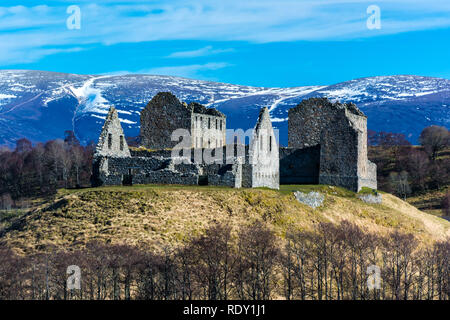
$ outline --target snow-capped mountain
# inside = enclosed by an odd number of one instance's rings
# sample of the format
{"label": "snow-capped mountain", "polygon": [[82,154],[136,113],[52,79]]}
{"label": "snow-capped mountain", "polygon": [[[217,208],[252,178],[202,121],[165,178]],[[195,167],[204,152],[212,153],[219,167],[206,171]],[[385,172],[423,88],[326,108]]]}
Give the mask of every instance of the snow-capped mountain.
{"label": "snow-capped mountain", "polygon": [[181,100],[188,102],[195,101],[218,109],[227,115],[227,128],[253,128],[261,107],[268,106],[275,126],[280,130],[281,145],[287,145],[287,112],[304,98],[325,96],[331,99],[346,102],[354,102],[368,117],[368,128],[374,130],[404,133],[412,143],[416,143],[421,130],[428,125],[435,124],[449,127],[450,117],[450,80],[415,76],[387,76],[357,79],[329,86],[310,86],[287,88],[267,88],[236,85],[166,76],[144,75],[108,75],[104,76],[65,74],[49,72],[18,70],[2,70],[0,74],[0,145],[14,145],[17,139],[25,137],[35,142],[61,138],[65,130],[73,130],[82,143],[92,141],[96,142],[109,106],[114,105],[118,110],[126,135],[135,136],[139,134],[140,112],[156,93],[162,91],[171,91]]}

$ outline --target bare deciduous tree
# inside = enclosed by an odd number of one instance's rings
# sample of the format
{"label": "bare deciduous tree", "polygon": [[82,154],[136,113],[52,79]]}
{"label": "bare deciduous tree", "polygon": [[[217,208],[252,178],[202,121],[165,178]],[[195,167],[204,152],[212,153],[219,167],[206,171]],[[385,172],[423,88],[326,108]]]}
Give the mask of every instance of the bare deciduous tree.
{"label": "bare deciduous tree", "polygon": [[429,154],[432,160],[435,160],[438,152],[449,146],[450,142],[450,133],[448,129],[444,127],[434,125],[425,128],[420,135],[419,140],[421,144]]}
{"label": "bare deciduous tree", "polygon": [[407,196],[411,193],[411,188],[408,179],[408,172],[404,171],[399,172],[401,173],[393,172],[391,172],[389,176],[391,187],[397,195],[404,198],[405,201]]}
{"label": "bare deciduous tree", "polygon": [[276,238],[272,231],[267,228],[263,223],[258,221],[249,226],[243,227],[239,233],[237,259],[237,267],[235,271],[235,284],[238,295],[241,299],[250,299],[255,300],[268,299],[271,297],[274,280],[274,269],[277,257],[279,253],[276,243]]}

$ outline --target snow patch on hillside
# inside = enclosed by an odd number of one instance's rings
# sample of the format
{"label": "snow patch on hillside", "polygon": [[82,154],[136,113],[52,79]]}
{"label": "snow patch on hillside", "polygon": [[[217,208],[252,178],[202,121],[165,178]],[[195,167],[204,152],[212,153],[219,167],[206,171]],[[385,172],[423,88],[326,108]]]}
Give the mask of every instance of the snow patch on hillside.
{"label": "snow patch on hillside", "polygon": [[103,114],[107,114],[109,108],[111,103],[102,96],[102,90],[93,86],[95,81],[99,79],[105,78],[108,76],[103,76],[99,77],[94,77],[86,81],[81,87],[77,88],[74,86],[69,86],[69,89],[75,97],[79,102],[80,107],[81,107],[79,111]]}
{"label": "snow patch on hillside", "polygon": [[10,101],[11,103],[11,100],[16,98],[16,96],[14,95],[8,94],[4,94],[0,93],[0,107],[9,103]]}
{"label": "snow patch on hillside", "polygon": [[12,99],[17,97],[15,95],[7,94],[1,94],[0,92],[0,100],[7,99]]}

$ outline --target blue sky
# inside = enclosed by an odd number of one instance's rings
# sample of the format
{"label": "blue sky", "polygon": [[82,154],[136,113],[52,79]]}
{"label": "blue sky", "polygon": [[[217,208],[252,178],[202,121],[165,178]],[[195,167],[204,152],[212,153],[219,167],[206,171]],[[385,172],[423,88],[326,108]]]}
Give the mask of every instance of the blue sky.
{"label": "blue sky", "polygon": [[[256,86],[280,86],[325,85],[362,77],[381,75],[410,74],[450,78],[450,0],[411,1],[399,0],[366,1],[362,0],[246,0],[207,0],[187,1],[183,0],[161,1],[144,0],[124,1],[88,1],[84,0],[58,1],[16,1],[2,0],[0,7],[0,69],[32,69],[85,74],[136,73],[162,74]],[[71,4],[80,7],[80,29],[68,29],[67,20],[72,15],[66,11]],[[380,10],[381,29],[369,29],[366,22],[373,12],[366,9],[375,4]]]}

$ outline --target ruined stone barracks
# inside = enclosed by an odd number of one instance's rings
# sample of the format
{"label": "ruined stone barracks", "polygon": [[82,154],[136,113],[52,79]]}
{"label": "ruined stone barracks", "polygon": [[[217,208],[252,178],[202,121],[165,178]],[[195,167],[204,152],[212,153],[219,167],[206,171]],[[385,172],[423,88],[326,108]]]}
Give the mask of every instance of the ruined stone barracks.
{"label": "ruined stone barracks", "polygon": [[341,186],[354,191],[359,191],[362,187],[377,188],[377,180],[376,165],[368,160],[367,153],[367,118],[353,103],[343,104],[338,102],[332,103],[327,98],[312,98],[303,101],[288,112],[288,148],[280,148],[281,184],[321,184]]}
{"label": "ruined stone barracks", "polygon": [[[237,142],[226,144],[226,115],[212,108],[207,108],[195,102],[188,104],[181,102],[172,94],[166,91],[157,94],[141,112],[140,148],[129,148],[126,141],[116,109],[112,106],[107,116],[94,154],[92,186],[144,184],[156,183],[162,184],[201,185],[228,186],[238,188],[266,187],[278,189],[280,184],[326,184],[344,187],[357,192],[363,187],[376,188],[376,165],[367,160],[367,117],[353,104],[330,103],[326,98],[305,100],[295,107],[289,110],[289,143],[287,148],[278,147],[268,109],[262,108],[252,133],[249,146]],[[191,134],[187,144],[182,147],[189,150],[188,156],[184,155],[173,157],[173,152],[179,143],[178,139],[173,139],[172,134],[181,129]],[[210,162],[198,161],[198,154],[209,157]]]}
{"label": "ruined stone barracks", "polygon": [[[238,188],[265,187],[279,189],[279,152],[267,107],[261,109],[249,147],[234,143],[227,146],[225,138],[226,116],[214,109],[209,109],[197,103],[186,104],[181,102],[171,93],[165,92],[156,95],[141,113],[141,132],[140,139],[142,147],[131,151],[127,145],[116,109],[112,107],[107,116],[94,154],[92,183],[94,186],[107,185],[148,184],[152,183],[169,184],[226,186]],[[188,130],[190,134],[190,144],[178,150],[179,139],[172,140],[173,131],[180,129]],[[207,157],[212,161],[196,161],[200,153],[200,159]],[[189,157],[183,156],[182,149],[188,149]],[[178,149],[176,158],[171,152]]]}
{"label": "ruined stone barracks", "polygon": [[190,131],[191,135],[191,146],[194,148],[215,148],[224,146],[225,142],[226,122],[226,118],[224,114],[212,108],[207,108],[198,103],[193,102],[188,105],[179,101],[175,96],[170,93],[162,93],[156,95],[141,112],[141,119],[140,140],[143,147],[154,149],[158,149],[173,148],[178,142],[170,140],[172,133],[177,129],[185,129]]}

